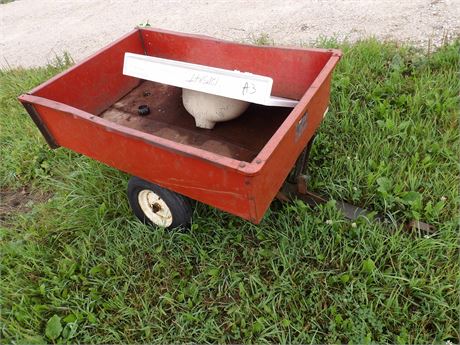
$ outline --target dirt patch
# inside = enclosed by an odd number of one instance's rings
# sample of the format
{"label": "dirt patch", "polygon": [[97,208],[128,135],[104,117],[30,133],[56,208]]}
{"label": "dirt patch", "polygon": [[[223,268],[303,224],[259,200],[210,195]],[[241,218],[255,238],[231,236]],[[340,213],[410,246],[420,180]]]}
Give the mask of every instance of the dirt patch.
{"label": "dirt patch", "polygon": [[30,211],[35,204],[39,203],[43,203],[50,199],[52,195],[51,193],[32,191],[28,187],[24,187],[18,190],[5,188],[5,189],[0,190],[0,224],[7,223],[11,219],[14,214],[22,213],[26,213]]}

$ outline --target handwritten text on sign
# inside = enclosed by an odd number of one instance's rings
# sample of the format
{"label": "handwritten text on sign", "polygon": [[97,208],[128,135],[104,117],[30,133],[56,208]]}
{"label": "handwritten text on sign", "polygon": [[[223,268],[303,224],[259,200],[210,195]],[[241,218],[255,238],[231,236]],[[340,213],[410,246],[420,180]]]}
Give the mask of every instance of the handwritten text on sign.
{"label": "handwritten text on sign", "polygon": [[[187,83],[213,86],[217,86],[219,82],[219,77],[215,75],[210,74],[198,73],[193,73],[190,79],[186,80]],[[257,91],[256,85],[252,82],[242,81],[243,85],[241,91],[242,96],[251,95],[256,93]]]}
{"label": "handwritten text on sign", "polygon": [[264,104],[270,97],[273,80],[269,77],[216,68],[183,62],[152,57],[138,54],[126,53],[125,58],[123,74],[175,86],[246,101],[260,104]]}

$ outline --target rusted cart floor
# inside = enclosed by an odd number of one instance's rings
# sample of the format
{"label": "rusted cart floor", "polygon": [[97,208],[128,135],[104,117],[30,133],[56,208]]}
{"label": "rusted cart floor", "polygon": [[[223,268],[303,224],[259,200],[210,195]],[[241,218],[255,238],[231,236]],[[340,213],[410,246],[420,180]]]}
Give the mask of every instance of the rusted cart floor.
{"label": "rusted cart floor", "polygon": [[[180,88],[148,81],[144,81],[129,93],[102,113],[100,117],[124,126],[138,130],[180,143],[212,152],[224,156],[248,162],[252,161],[289,114],[292,108],[269,107],[251,104],[244,114],[235,120],[219,123],[212,130],[197,128],[193,118],[183,107]],[[142,117],[138,115],[138,105],[147,104],[150,109],[150,114]]]}

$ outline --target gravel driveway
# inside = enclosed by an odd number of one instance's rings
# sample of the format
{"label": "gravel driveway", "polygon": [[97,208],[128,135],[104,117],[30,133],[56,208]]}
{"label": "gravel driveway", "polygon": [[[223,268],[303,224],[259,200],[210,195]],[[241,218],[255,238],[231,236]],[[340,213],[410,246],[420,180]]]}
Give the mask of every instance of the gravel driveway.
{"label": "gravel driveway", "polygon": [[250,41],[264,32],[278,44],[291,45],[308,44],[323,36],[334,36],[340,39],[356,40],[363,37],[374,36],[378,38],[412,42],[420,46],[427,46],[429,41],[435,45],[439,44],[444,37],[460,36],[460,0],[295,0],[239,1],[221,0],[167,1],[137,0],[124,1],[118,0],[19,0],[0,6],[0,65],[27,66],[43,65],[55,55],[67,51],[77,61],[87,56],[141,23],[149,22],[154,27],[208,35],[231,40]]}

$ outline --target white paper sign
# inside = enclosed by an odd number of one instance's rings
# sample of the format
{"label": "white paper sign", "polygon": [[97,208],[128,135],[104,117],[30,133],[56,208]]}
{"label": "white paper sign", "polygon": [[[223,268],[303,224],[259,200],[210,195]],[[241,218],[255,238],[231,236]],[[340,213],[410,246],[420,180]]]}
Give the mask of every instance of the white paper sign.
{"label": "white paper sign", "polygon": [[270,77],[236,71],[228,70],[190,63],[130,53],[125,53],[123,70],[123,74],[143,79],[157,82],[174,86],[236,99],[258,104],[279,106],[294,107],[298,102],[294,100],[290,100],[277,97],[271,97],[271,92],[273,81]]}

